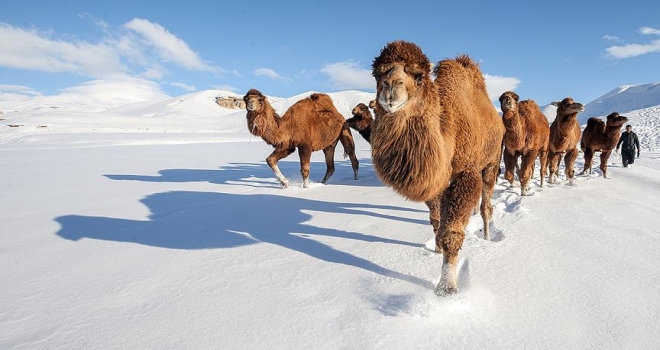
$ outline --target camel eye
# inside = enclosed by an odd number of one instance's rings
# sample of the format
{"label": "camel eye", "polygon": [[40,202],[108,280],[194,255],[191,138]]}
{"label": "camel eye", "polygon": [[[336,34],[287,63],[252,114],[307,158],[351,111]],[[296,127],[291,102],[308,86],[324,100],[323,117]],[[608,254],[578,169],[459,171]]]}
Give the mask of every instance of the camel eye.
{"label": "camel eye", "polygon": [[423,80],[423,76],[422,74],[418,74],[414,76],[415,80],[417,84],[417,85],[421,85],[421,84]]}

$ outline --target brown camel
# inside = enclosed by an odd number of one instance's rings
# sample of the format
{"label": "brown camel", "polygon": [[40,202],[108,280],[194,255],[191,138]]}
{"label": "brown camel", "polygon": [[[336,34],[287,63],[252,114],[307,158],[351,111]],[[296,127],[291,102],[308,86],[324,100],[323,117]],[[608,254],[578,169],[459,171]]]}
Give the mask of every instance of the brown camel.
{"label": "brown camel", "polygon": [[528,183],[534,172],[535,161],[538,155],[540,163],[540,169],[541,187],[543,187],[547,161],[547,155],[550,129],[546,118],[535,101],[529,100],[519,101],[519,96],[510,90],[500,96],[499,100],[501,104],[503,122],[506,130],[504,138],[504,151],[503,155],[505,166],[505,179],[513,185],[514,177],[514,170],[517,166],[518,156],[522,157],[520,168],[518,175],[521,186],[521,196],[527,195]]}
{"label": "brown camel", "polygon": [[595,152],[601,152],[600,157],[600,168],[604,178],[607,178],[607,163],[612,151],[616,146],[621,135],[620,130],[624,124],[628,121],[627,117],[619,115],[616,111],[607,116],[607,122],[595,117],[589,118],[586,127],[583,132],[580,144],[585,158],[584,168],[580,175],[588,173],[591,174],[592,163],[593,157]]}
{"label": "brown camel", "polygon": [[477,64],[466,55],[441,61],[434,67],[435,81],[431,81],[431,63],[418,46],[410,42],[396,41],[387,44],[371,65],[377,85],[377,101],[386,114],[376,118],[372,127],[371,142],[374,168],[383,182],[408,199],[415,201],[425,201],[429,208],[436,241],[436,251],[444,253],[441,280],[435,291],[439,295],[456,292],[458,253],[465,237],[465,229],[473,209],[482,197],[480,210],[484,225],[484,238],[489,238],[489,224],[492,214],[491,198],[499,169],[504,131],[502,121],[488,97],[483,76]]}
{"label": "brown camel", "polygon": [[364,103],[359,103],[352,111],[353,117],[346,120],[347,124],[352,128],[358,131],[361,136],[368,142],[370,142],[371,126],[373,122],[373,118],[369,109]]}
{"label": "brown camel", "polygon": [[382,115],[386,113],[382,106],[380,106],[379,102],[378,104],[376,99],[369,101],[369,108],[373,109],[374,116],[377,118]]}
{"label": "brown camel", "polygon": [[244,97],[247,111],[247,122],[250,132],[256,136],[260,136],[264,141],[275,148],[272,154],[267,157],[267,162],[284,188],[288,187],[289,182],[281,172],[277,164],[279,160],[285,158],[298,148],[301,166],[301,172],[303,180],[303,187],[307,188],[310,169],[310,159],[313,151],[324,150],[327,170],[322,182],[325,184],[334,172],[334,155],[336,146],[339,140],[351,161],[355,179],[357,180],[359,163],[355,155],[355,147],[353,138],[344,118],[336,109],[330,97],[325,94],[316,93],[293,104],[282,117],[279,117],[263,94],[255,89],[250,89]]}
{"label": "brown camel", "polygon": [[573,185],[574,175],[574,163],[578,154],[577,144],[579,141],[581,132],[580,127],[577,121],[577,114],[585,109],[583,104],[575,101],[568,96],[561,101],[555,101],[551,104],[557,107],[557,112],[556,117],[550,127],[549,152],[548,160],[549,166],[549,183],[554,184],[558,174],[558,170],[562,155],[564,155],[565,173],[568,180],[569,184]]}

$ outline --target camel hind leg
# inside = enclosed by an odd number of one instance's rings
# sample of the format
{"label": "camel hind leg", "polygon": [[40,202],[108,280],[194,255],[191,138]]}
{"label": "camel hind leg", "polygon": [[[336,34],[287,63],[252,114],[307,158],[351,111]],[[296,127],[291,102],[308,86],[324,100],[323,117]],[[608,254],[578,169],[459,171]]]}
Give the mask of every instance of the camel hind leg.
{"label": "camel hind leg", "polygon": [[497,180],[498,167],[495,165],[490,165],[482,171],[482,180],[481,199],[480,212],[483,222],[484,227],[483,230],[485,240],[490,240],[490,226],[489,226],[493,211],[493,207],[491,201],[492,195],[494,191],[494,187]]}
{"label": "camel hind leg", "polygon": [[355,154],[355,145],[353,137],[349,127],[346,122],[342,128],[339,139],[344,149],[344,157],[348,156],[350,159],[353,171],[354,171],[354,179],[357,180],[358,176],[359,162]]}
{"label": "camel hind leg", "polygon": [[560,152],[549,152],[548,167],[549,165],[549,178],[548,183],[553,184],[555,183],[558,173],[559,164],[561,159],[562,153]]}
{"label": "camel hind leg", "polygon": [[543,188],[547,169],[548,158],[548,154],[547,149],[542,149],[539,151],[540,171],[540,187]]}
{"label": "camel hind leg", "polygon": [[[434,237],[438,237],[440,222],[440,207],[441,195],[439,195],[430,200],[425,202],[425,203],[429,209],[429,219],[431,224],[433,228]],[[436,243],[435,253],[442,253],[442,247]]]}
{"label": "camel hind leg", "polygon": [[[481,173],[473,171],[467,171],[458,175],[449,185],[442,195],[439,233],[436,237],[436,245],[443,248],[443,262],[440,282],[434,291],[438,295],[452,294],[458,291],[457,268],[459,251],[462,245],[465,235],[465,228],[471,215],[472,209],[478,202],[482,185],[482,178]],[[485,198],[490,201],[490,196]]]}
{"label": "camel hind leg", "polygon": [[326,173],[322,181],[323,184],[326,184],[328,180],[333,174],[335,170],[334,157],[336,146],[338,141],[336,139],[332,144],[323,149],[324,154],[326,163]]}
{"label": "camel hind leg", "polygon": [[513,186],[514,180],[514,171],[516,167],[517,169],[517,158],[515,154],[515,151],[513,154],[508,151],[505,150],[503,157],[505,165],[505,172],[504,177],[508,182],[509,180],[510,185]]}

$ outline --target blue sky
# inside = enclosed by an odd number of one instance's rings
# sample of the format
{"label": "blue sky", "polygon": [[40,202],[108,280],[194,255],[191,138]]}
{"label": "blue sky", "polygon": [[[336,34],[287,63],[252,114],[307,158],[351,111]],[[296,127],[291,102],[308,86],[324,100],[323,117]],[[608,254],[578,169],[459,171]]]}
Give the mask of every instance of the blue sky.
{"label": "blue sky", "polygon": [[175,96],[206,89],[228,89],[242,95],[252,86],[271,96],[288,97],[311,90],[328,92],[350,89],[373,91],[375,85],[370,73],[371,62],[387,42],[400,39],[416,42],[433,62],[465,53],[479,61],[492,93],[512,88],[524,99],[533,99],[542,105],[567,96],[586,103],[621,85],[660,82],[660,1],[636,0],[607,4],[574,1],[530,2],[463,1],[458,2],[426,1],[352,1],[336,0],[323,2],[255,1],[244,2],[196,1],[39,1],[6,1],[0,14],[0,99],[8,100],[78,91],[112,82],[137,85],[154,93]]}

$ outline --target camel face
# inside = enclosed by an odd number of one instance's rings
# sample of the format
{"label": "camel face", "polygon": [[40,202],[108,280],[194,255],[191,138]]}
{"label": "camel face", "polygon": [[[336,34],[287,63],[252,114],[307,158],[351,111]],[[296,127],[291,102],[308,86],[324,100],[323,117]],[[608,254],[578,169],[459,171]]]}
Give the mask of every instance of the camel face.
{"label": "camel face", "polygon": [[389,113],[393,113],[404,107],[410,98],[409,92],[416,88],[415,80],[410,75],[406,73],[404,66],[401,64],[395,63],[384,67],[384,72],[377,76],[378,101],[383,108]]}
{"label": "camel face", "polygon": [[264,106],[264,98],[263,96],[253,95],[248,95],[244,97],[245,104],[246,102],[246,107],[247,111],[256,111],[258,112],[262,110]]}
{"label": "camel face", "polygon": [[501,95],[499,100],[501,104],[501,108],[502,112],[505,112],[516,107],[519,100],[519,96],[513,92],[509,91],[507,91]]}
{"label": "camel face", "polygon": [[611,127],[618,127],[624,124],[628,121],[628,118],[620,115],[616,112],[613,113],[607,116],[607,125]]}
{"label": "camel face", "polygon": [[369,108],[374,109],[376,108],[376,100],[374,99],[373,101],[372,99],[369,103]]}
{"label": "camel face", "polygon": [[584,111],[584,104],[574,101],[572,98],[568,97],[557,103],[552,103],[558,107],[557,111],[557,115],[570,115],[577,116],[577,113]]}

